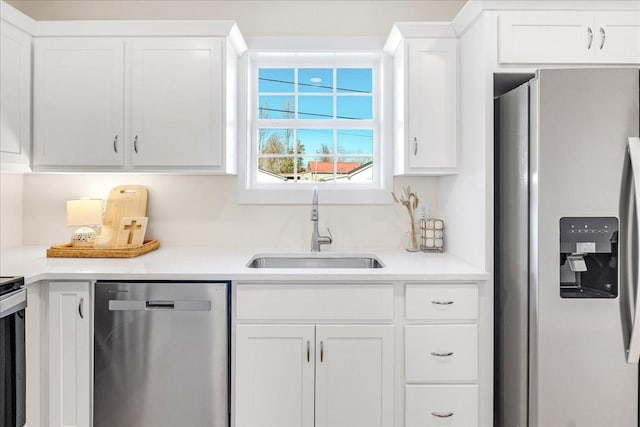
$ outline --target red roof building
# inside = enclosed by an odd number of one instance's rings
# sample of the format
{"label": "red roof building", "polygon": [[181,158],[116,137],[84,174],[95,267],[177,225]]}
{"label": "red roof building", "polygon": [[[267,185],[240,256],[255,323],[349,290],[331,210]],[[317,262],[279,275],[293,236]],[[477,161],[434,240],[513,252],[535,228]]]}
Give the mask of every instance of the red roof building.
{"label": "red roof building", "polygon": [[[333,173],[333,169],[334,163],[329,161],[309,161],[308,163],[307,172],[316,173]],[[336,162],[337,174],[346,174],[350,172],[355,169],[359,168],[362,164],[359,162]]]}

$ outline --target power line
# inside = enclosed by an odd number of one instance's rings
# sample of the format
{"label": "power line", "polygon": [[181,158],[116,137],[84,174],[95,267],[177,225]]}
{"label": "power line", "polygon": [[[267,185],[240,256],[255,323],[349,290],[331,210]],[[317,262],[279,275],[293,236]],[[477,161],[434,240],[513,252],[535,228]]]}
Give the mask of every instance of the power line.
{"label": "power line", "polygon": [[[273,82],[278,83],[290,84],[294,85],[294,82],[284,80],[274,79],[259,77],[258,80]],[[320,88],[324,88],[328,89],[333,90],[333,87],[324,85],[305,83],[298,82],[298,86],[306,86]],[[372,92],[370,91],[353,89],[336,87],[337,92],[338,91],[352,92],[359,93],[364,93],[369,94]]]}
{"label": "power line", "polygon": [[[363,135],[349,132],[337,129],[336,130],[339,135],[344,135],[358,137],[370,139],[373,137],[369,135]],[[324,133],[333,132],[333,129],[299,129],[298,132],[302,131],[307,132],[320,132]],[[368,129],[362,129],[365,130],[370,130]]]}
{"label": "power line", "polygon": [[[259,110],[268,111],[279,112],[293,114],[295,113],[295,111],[289,110],[269,108],[267,107],[259,107]],[[317,113],[302,112],[298,111],[298,115],[302,115],[315,116],[320,117],[333,118],[333,115]],[[354,117],[342,116],[336,116],[337,119],[361,120],[366,120],[366,119]]]}

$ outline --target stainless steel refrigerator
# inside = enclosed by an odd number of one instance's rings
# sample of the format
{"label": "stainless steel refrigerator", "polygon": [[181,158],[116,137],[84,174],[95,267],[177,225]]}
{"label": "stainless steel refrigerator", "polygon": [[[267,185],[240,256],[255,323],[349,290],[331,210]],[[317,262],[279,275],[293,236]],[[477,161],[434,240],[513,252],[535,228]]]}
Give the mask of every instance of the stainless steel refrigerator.
{"label": "stainless steel refrigerator", "polygon": [[638,199],[634,192],[640,192],[640,111],[639,68],[620,69],[539,70],[533,79],[497,98],[495,107],[495,426],[561,427],[597,427],[638,426],[638,362],[640,331],[638,276]]}

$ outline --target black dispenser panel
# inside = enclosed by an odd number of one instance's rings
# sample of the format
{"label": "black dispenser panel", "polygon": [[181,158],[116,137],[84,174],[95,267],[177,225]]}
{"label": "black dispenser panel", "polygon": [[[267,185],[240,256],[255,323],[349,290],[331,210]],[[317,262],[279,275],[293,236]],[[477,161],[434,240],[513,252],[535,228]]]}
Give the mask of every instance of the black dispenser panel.
{"label": "black dispenser panel", "polygon": [[562,217],[560,221],[560,297],[565,298],[616,298],[618,294],[618,219],[614,217]]}

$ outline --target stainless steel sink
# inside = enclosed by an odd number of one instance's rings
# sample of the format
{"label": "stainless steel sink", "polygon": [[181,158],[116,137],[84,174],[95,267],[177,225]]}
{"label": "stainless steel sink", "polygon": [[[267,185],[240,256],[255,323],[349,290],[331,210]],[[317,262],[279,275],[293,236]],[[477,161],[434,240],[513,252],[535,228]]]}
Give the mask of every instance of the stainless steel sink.
{"label": "stainless steel sink", "polygon": [[329,268],[362,268],[366,269],[383,268],[384,264],[376,257],[372,255],[352,254],[294,254],[290,255],[284,254],[258,254],[251,259],[247,265],[250,268],[314,268],[318,269]]}

